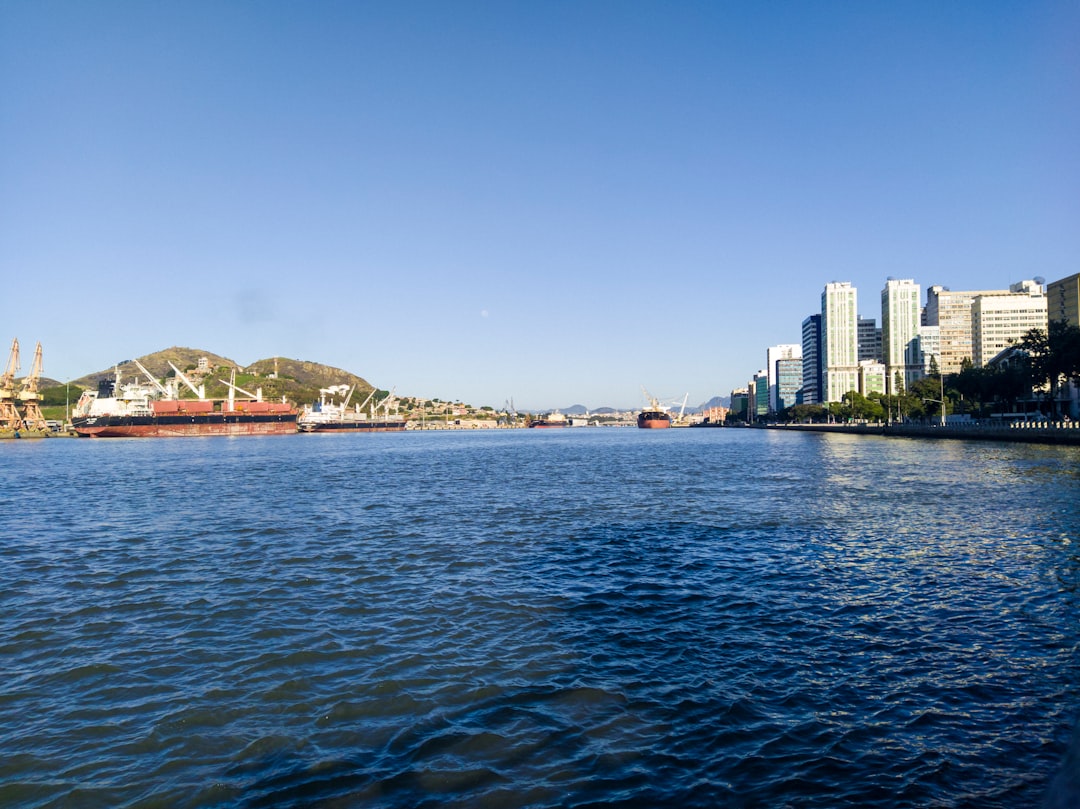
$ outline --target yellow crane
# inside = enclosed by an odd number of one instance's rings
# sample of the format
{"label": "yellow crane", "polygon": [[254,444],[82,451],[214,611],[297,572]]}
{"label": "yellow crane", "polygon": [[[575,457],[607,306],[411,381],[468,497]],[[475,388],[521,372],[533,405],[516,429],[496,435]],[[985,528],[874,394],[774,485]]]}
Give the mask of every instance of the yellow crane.
{"label": "yellow crane", "polygon": [[23,421],[18,411],[16,404],[15,375],[19,372],[19,340],[15,338],[12,344],[6,369],[0,377],[0,430],[6,430],[17,431],[23,427]]}
{"label": "yellow crane", "polygon": [[27,430],[34,430],[47,431],[48,427],[40,407],[40,401],[41,397],[38,391],[40,378],[42,373],[42,346],[38,341],[30,371],[22,383],[22,389],[19,393],[19,399],[23,404],[23,422]]}

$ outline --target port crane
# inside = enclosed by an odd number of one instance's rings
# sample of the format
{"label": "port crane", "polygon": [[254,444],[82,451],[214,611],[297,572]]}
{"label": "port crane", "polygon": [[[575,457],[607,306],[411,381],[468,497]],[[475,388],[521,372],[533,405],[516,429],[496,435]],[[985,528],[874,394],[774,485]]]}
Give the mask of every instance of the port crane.
{"label": "port crane", "polygon": [[[385,417],[389,419],[391,407],[394,407],[396,413],[397,405],[397,400],[395,397],[396,386],[390,390],[390,391],[386,397],[377,403],[377,407],[382,409]],[[376,405],[373,405],[373,410],[372,415],[374,418]]]}
{"label": "port crane", "polygon": [[657,412],[666,412],[668,408],[660,403],[658,399],[651,395],[647,389],[642,385],[642,390],[645,397],[649,404],[650,410]]}
{"label": "port crane", "polygon": [[46,431],[48,427],[40,407],[39,383],[43,368],[41,343],[37,342],[35,352],[30,371],[23,381],[19,399],[23,404],[23,423],[28,430],[37,430]]}
{"label": "port crane", "polygon": [[200,384],[197,388],[190,380],[172,361],[168,361],[169,366],[172,368],[177,378],[183,382],[196,396],[200,400],[205,399],[205,384]]}
{"label": "port crane", "polygon": [[6,369],[0,377],[0,429],[17,431],[23,427],[23,422],[16,405],[15,376],[19,370],[19,340],[15,338],[12,344]]}
{"label": "port crane", "polygon": [[504,406],[505,416],[502,422],[509,426],[516,426],[518,419],[518,413],[514,404],[513,397],[505,401]]}
{"label": "port crane", "polygon": [[[173,398],[169,390],[157,380],[157,378],[139,362],[140,361],[136,359],[132,361],[148,380],[164,398]],[[119,390],[119,368],[117,371],[117,387]]]}
{"label": "port crane", "polygon": [[357,413],[362,413],[364,409],[371,401],[370,416],[374,419],[379,409],[382,409],[387,417],[389,416],[390,407],[396,403],[394,396],[395,387],[388,394],[385,398],[376,401],[372,401],[376,393],[378,393],[378,388],[373,388],[361,404],[357,405],[356,409]]}
{"label": "port crane", "polygon": [[[218,380],[229,388],[228,403],[228,408],[230,411],[235,409],[235,397],[236,393],[240,393],[257,402],[263,402],[263,391],[261,387],[257,387],[254,394],[234,384],[236,376],[236,368],[234,367],[231,372],[230,381]],[[285,401],[284,395],[281,401]]]}
{"label": "port crane", "polygon": [[688,399],[689,393],[687,392],[684,396],[684,398],[680,407],[679,415],[676,421],[682,422],[684,415],[686,406]]}

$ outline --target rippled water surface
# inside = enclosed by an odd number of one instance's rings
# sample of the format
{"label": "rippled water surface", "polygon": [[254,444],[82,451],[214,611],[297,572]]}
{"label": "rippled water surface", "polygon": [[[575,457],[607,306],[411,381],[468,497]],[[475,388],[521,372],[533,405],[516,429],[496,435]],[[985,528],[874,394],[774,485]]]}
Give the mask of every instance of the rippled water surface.
{"label": "rippled water surface", "polygon": [[5,522],[0,560],[0,806],[323,806],[327,807],[836,806],[1039,806],[1065,752],[1078,703],[1080,452],[1071,448],[714,430],[578,430],[178,439],[20,441],[0,445],[0,501]]}

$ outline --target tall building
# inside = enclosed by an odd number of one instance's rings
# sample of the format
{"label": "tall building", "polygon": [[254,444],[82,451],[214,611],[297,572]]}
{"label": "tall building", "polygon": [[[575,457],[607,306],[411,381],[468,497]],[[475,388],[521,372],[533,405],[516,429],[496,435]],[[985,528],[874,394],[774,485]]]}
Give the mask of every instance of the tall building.
{"label": "tall building", "polygon": [[817,404],[825,401],[822,386],[823,374],[822,359],[823,353],[821,345],[821,314],[814,314],[807,317],[802,324],[802,402],[806,404]]}
{"label": "tall building", "polygon": [[802,360],[800,356],[795,358],[785,358],[776,360],[777,399],[774,411],[778,412],[801,402],[802,378]]}
{"label": "tall building", "polygon": [[752,415],[756,418],[762,418],[768,415],[769,408],[768,403],[768,374],[766,369],[762,369],[754,376],[750,386],[751,394],[751,409]]}
{"label": "tall building", "polygon": [[858,389],[859,381],[858,358],[857,292],[850,282],[833,282],[825,285],[821,300],[821,334],[824,402],[839,402],[846,393]]}
{"label": "tall building", "polygon": [[774,413],[783,408],[778,404],[778,379],[777,362],[781,360],[799,359],[801,368],[802,348],[801,344],[782,344],[767,348],[767,361],[766,368],[768,376],[769,406],[769,411]]}
{"label": "tall building", "polygon": [[[1080,328],[1080,273],[1047,284],[1048,321],[1056,321]],[[1066,386],[1069,398],[1069,416],[1075,419],[1080,417],[1080,385],[1070,379]]]}
{"label": "tall building", "polygon": [[881,293],[882,321],[882,359],[886,367],[888,376],[888,393],[898,393],[897,380],[902,380],[902,390],[908,389],[913,382],[923,376],[923,364],[919,343],[921,287],[910,279],[899,280],[890,278]]}
{"label": "tall building", "polygon": [[737,388],[732,390],[730,397],[730,413],[737,417],[749,421],[753,419],[749,414],[749,391],[745,388]]}
{"label": "tall building", "polygon": [[1059,280],[1047,284],[1048,320],[1064,322],[1069,325],[1080,327],[1080,272]]}
{"label": "tall building", "polygon": [[874,318],[857,317],[858,337],[858,358],[860,362],[867,360],[876,361],[882,361],[882,330],[878,327]]}
{"label": "tall building", "polygon": [[979,295],[972,306],[972,328],[973,362],[976,367],[982,367],[1001,351],[1013,343],[1019,342],[1030,329],[1046,330],[1048,324],[1047,297],[1041,284],[1028,280],[1011,285],[1008,294],[998,293]]}
{"label": "tall building", "polygon": [[925,325],[939,327],[939,342],[938,367],[944,375],[960,373],[964,359],[974,360],[974,352],[972,341],[972,307],[976,298],[985,295],[1007,294],[1005,290],[952,291],[940,285],[929,286],[925,314]]}

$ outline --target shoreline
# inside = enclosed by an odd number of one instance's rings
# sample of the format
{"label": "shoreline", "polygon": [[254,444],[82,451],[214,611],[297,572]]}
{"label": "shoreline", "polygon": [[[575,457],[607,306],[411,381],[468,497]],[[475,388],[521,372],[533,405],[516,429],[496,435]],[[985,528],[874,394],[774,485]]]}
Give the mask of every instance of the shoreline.
{"label": "shoreline", "polygon": [[992,441],[1080,446],[1080,423],[1072,422],[1068,423],[1054,422],[1046,425],[1029,422],[1018,422],[1011,426],[997,425],[987,426],[974,424],[966,426],[944,425],[831,424],[784,424],[764,425],[763,429],[803,432],[815,432],[907,438]]}

